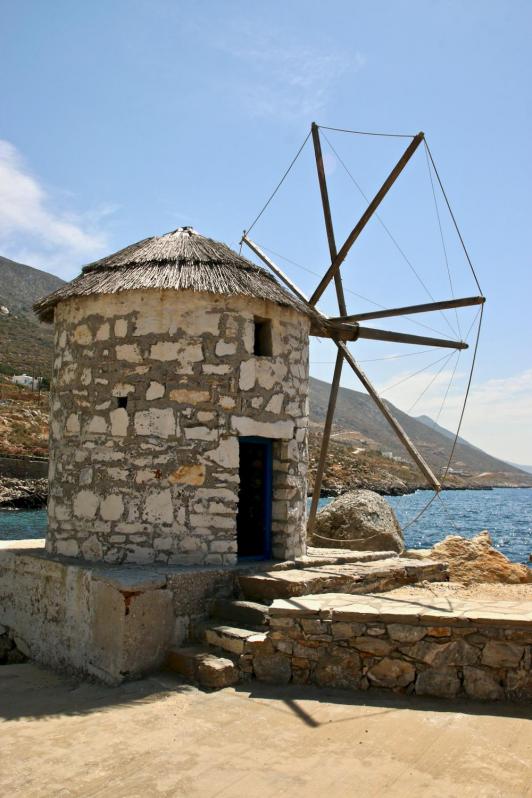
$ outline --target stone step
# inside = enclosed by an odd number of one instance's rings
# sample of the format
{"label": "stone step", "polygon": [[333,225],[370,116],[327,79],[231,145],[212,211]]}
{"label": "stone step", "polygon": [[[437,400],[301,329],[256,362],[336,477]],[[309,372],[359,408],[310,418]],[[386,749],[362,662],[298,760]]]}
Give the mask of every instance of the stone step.
{"label": "stone step", "polygon": [[391,558],[372,562],[343,564],[239,575],[238,580],[243,596],[251,600],[271,600],[323,593],[346,593],[350,594],[383,592],[403,585],[414,584],[423,581],[447,581],[448,575],[447,568],[444,564],[428,560],[423,561],[404,558]]}
{"label": "stone step", "polygon": [[210,645],[239,656],[252,650],[254,642],[262,643],[265,637],[265,633],[256,630],[222,624],[212,623],[204,623],[199,629],[199,634],[204,641]]}
{"label": "stone step", "polygon": [[232,659],[214,654],[206,648],[198,646],[184,646],[170,649],[167,656],[166,667],[181,676],[188,681],[194,682],[205,688],[220,689],[235,684],[240,680],[240,670]]}
{"label": "stone step", "polygon": [[266,625],[268,621],[268,606],[264,604],[250,601],[225,599],[226,598],[218,598],[215,603],[211,615],[216,618],[231,622],[236,625],[243,625],[249,627],[262,627]]}
{"label": "stone step", "polygon": [[239,562],[239,568],[242,573],[260,572],[299,569],[304,569],[309,567],[350,563],[362,563],[397,558],[401,556],[395,551],[356,551],[347,549],[327,548],[308,547],[306,554],[291,560],[268,560],[253,562]]}
{"label": "stone step", "polygon": [[[301,557],[297,558],[294,562],[296,568],[306,568],[309,566],[316,566],[336,564],[372,562],[398,558],[399,554],[393,551],[357,551],[346,549],[307,547],[307,554]],[[271,570],[278,570],[276,567]]]}

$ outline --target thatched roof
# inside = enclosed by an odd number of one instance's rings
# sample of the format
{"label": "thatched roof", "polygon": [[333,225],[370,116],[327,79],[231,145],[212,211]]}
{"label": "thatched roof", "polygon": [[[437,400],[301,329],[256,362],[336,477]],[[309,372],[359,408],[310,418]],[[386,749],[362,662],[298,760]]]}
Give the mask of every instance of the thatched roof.
{"label": "thatched roof", "polygon": [[190,227],[183,227],[162,236],[145,239],[102,259],[86,265],[80,275],[51,294],[36,301],[33,307],[41,321],[52,322],[55,306],[64,299],[100,294],[113,294],[121,291],[149,289],[186,289],[194,291],[230,295],[243,295],[271,301],[306,313],[305,306],[282,288],[270,273],[235,252],[224,244],[205,237]]}

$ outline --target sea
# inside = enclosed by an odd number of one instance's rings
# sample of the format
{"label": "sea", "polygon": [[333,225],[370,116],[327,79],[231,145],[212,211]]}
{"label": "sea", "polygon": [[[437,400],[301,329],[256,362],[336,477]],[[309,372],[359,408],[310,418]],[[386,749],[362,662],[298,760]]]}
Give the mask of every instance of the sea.
{"label": "sea", "polygon": [[[514,562],[528,563],[532,550],[532,488],[510,489],[445,491],[429,505],[425,512],[420,513],[434,495],[431,491],[420,491],[402,496],[385,497],[393,508],[404,531],[405,543],[408,548],[428,548],[449,534],[457,534],[469,539],[484,530],[488,530],[492,537],[494,546]],[[0,510],[0,540],[10,540],[40,538],[46,535],[47,523],[46,510]],[[333,499],[322,498],[319,507],[325,506]]]}
{"label": "sea", "polygon": [[[443,491],[435,500],[433,491],[419,490],[411,494],[385,497],[395,512],[404,533],[406,548],[429,548],[448,535],[455,534],[470,539],[485,529],[490,533],[494,546],[512,561],[528,564],[532,549],[532,488],[498,488],[490,490],[465,490]],[[320,499],[319,507],[325,506],[333,499]]]}

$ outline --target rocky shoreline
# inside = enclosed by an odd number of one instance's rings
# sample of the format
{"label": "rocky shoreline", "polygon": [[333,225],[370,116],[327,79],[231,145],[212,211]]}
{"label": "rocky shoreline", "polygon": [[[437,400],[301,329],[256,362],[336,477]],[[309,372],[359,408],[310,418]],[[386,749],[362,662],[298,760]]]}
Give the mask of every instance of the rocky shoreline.
{"label": "rocky shoreline", "polygon": [[[47,504],[48,488],[47,479],[28,479],[4,477],[0,476],[0,509],[20,509],[35,510],[45,508]],[[382,496],[396,496],[414,493],[418,490],[426,490],[430,487],[424,484],[414,485],[400,485],[395,482],[388,484],[373,480],[359,480],[356,485],[350,485],[324,486],[320,492],[320,498],[333,498],[344,494],[354,489],[370,490]],[[498,486],[480,486],[471,484],[459,485],[448,485],[443,487],[443,491],[452,491],[475,490],[481,491],[492,490],[496,487],[525,487],[504,485]],[[308,496],[313,495],[309,489]]]}
{"label": "rocky shoreline", "polygon": [[47,504],[48,492],[48,479],[26,479],[6,477],[0,476],[0,509],[18,509],[35,510],[45,508]]}
{"label": "rocky shoreline", "polygon": [[[334,498],[349,492],[354,489],[359,489],[370,490],[382,496],[398,496],[412,494],[419,490],[431,490],[430,485],[422,484],[415,486],[404,486],[392,485],[385,487],[375,486],[374,482],[362,483],[352,486],[344,486],[336,488],[322,488],[320,491],[320,498]],[[484,491],[491,491],[498,487],[505,488],[520,488],[529,487],[520,485],[512,486],[506,485],[482,486],[471,484],[466,484],[462,485],[443,485],[442,491],[463,491],[467,490]],[[308,496],[312,497],[312,492],[308,491]]]}
{"label": "rocky shoreline", "polygon": [[[414,464],[402,459],[390,457],[376,450],[364,449],[353,449],[353,445],[331,439],[329,450],[329,455],[322,485],[322,496],[326,497],[337,496],[351,490],[363,489],[370,490],[383,496],[397,496],[412,493],[418,490],[430,489],[430,485],[423,479]],[[452,470],[446,475],[444,490],[488,490],[500,487],[532,487],[532,476],[524,474],[519,480],[508,473],[495,473],[467,474]],[[321,435],[311,430],[309,438],[309,493],[311,492],[321,448]],[[436,473],[441,473],[444,463],[431,463]]]}

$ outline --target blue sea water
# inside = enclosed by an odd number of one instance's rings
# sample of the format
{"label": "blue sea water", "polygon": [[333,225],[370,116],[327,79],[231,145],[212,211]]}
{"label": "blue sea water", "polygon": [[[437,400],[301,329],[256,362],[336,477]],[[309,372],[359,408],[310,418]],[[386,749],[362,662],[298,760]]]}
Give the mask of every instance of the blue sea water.
{"label": "blue sea water", "polygon": [[46,510],[0,510],[0,540],[10,540],[42,538],[46,536],[47,526],[47,515]]}
{"label": "blue sea water", "polygon": [[[419,513],[433,495],[431,491],[420,491],[400,497],[386,497],[396,513],[402,526],[407,527],[405,531],[405,541],[408,548],[428,548],[448,534],[457,534],[470,538],[486,528],[490,533],[495,546],[513,561],[527,563],[532,549],[532,488],[528,489],[496,489],[489,491],[443,491],[441,502],[436,499],[416,523],[409,527],[408,523]],[[45,537],[47,522],[45,510],[29,511],[12,511],[2,510],[0,514],[0,540],[10,540]],[[326,506],[332,499],[320,499],[320,506]]]}
{"label": "blue sea water", "polygon": [[[404,531],[406,548],[428,548],[449,534],[457,534],[469,539],[484,530],[489,530],[495,547],[515,562],[528,563],[532,548],[532,488],[508,489],[450,491],[442,491],[441,501],[437,498],[416,522],[408,526],[434,495],[432,491],[419,490],[412,494],[385,497],[393,508]],[[332,499],[320,499],[320,506],[325,506]]]}

